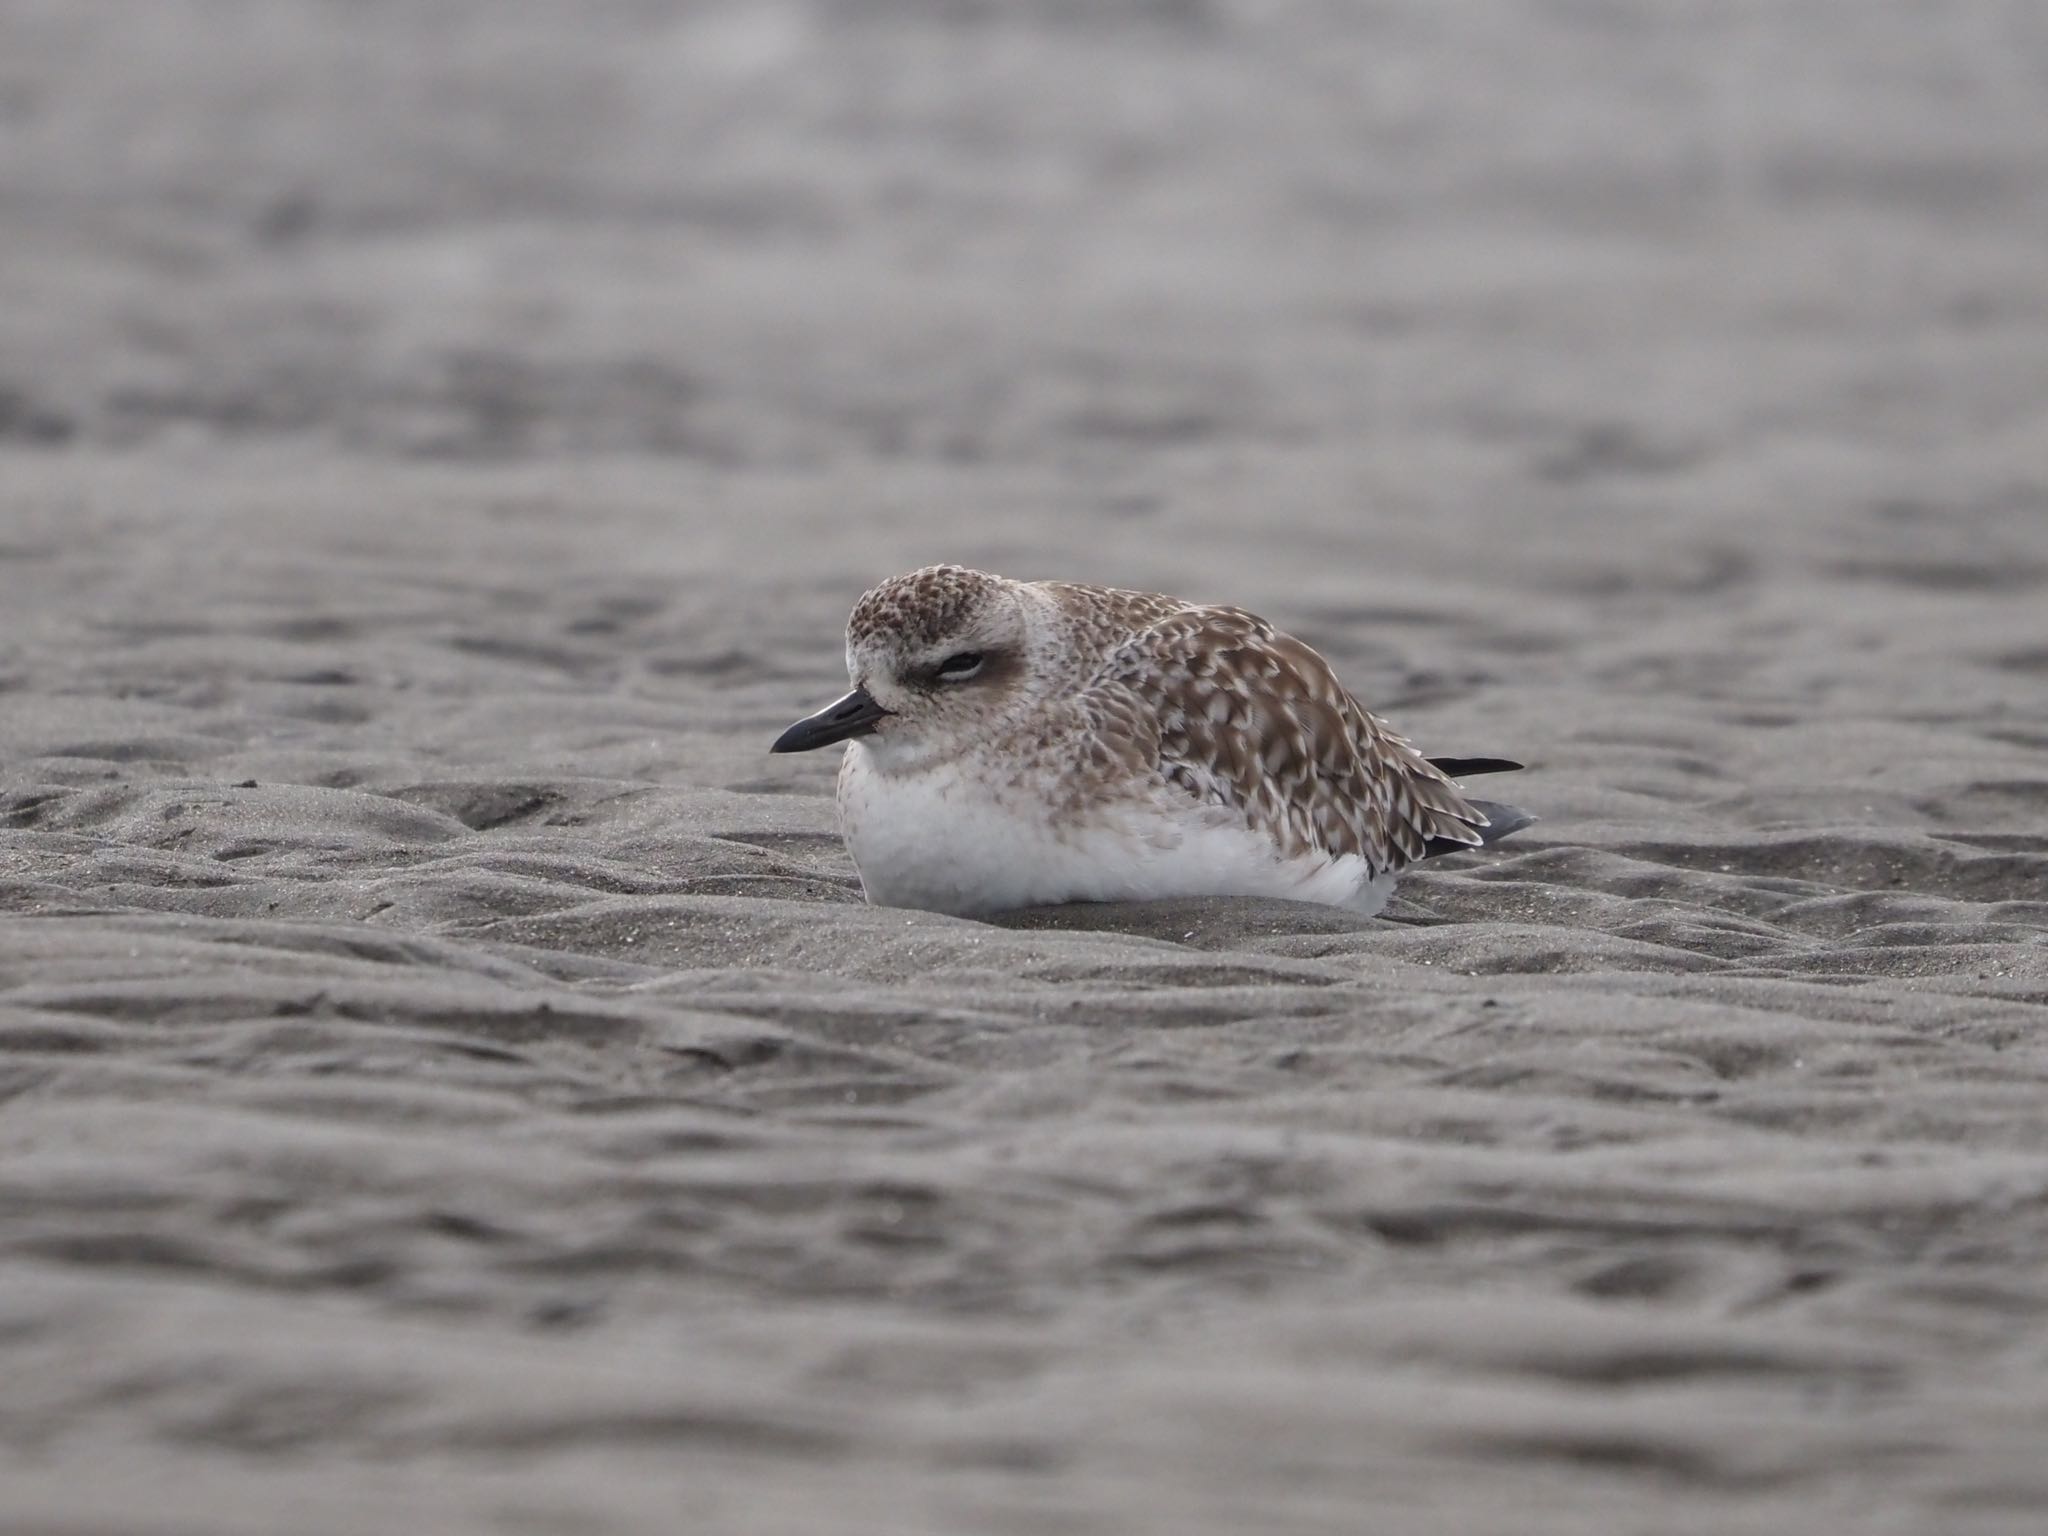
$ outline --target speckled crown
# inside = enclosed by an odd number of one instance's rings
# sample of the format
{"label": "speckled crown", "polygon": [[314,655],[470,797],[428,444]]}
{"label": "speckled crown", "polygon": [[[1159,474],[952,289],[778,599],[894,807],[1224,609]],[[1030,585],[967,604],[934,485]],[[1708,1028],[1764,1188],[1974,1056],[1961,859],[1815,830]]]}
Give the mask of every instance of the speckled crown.
{"label": "speckled crown", "polygon": [[976,570],[953,565],[935,565],[889,579],[863,595],[852,610],[846,631],[849,650],[863,650],[885,635],[911,650],[931,646],[961,630],[971,613],[1003,587],[1001,579]]}

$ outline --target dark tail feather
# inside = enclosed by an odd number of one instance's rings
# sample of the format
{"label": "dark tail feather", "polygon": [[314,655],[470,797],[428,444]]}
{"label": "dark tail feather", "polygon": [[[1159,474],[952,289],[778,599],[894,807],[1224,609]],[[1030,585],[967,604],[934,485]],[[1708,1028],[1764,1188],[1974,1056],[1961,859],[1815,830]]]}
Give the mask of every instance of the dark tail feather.
{"label": "dark tail feather", "polygon": [[1483,774],[1521,770],[1525,765],[1515,761],[1496,758],[1453,758],[1446,757],[1428,759],[1431,765],[1449,777],[1454,779]]}
{"label": "dark tail feather", "polygon": [[[1466,802],[1487,817],[1489,824],[1479,830],[1480,846],[1488,846],[1536,822],[1539,818],[1521,808],[1505,804],[1473,799]],[[1439,837],[1430,839],[1426,846],[1425,857],[1473,850],[1473,845]]]}

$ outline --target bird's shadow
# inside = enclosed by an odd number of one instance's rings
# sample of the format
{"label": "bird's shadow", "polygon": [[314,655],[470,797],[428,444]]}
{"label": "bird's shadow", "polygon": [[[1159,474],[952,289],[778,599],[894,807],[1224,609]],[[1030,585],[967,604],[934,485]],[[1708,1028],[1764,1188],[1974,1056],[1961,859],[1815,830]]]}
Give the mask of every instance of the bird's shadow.
{"label": "bird's shadow", "polygon": [[993,925],[1010,929],[1109,932],[1186,943],[1198,938],[1211,943],[1232,933],[1265,938],[1274,934],[1321,934],[1371,931],[1387,922],[1424,926],[1441,920],[1427,909],[1396,899],[1382,915],[1370,917],[1342,907],[1264,897],[1236,896],[1201,896],[1139,901],[1083,902],[1013,909],[984,919]]}

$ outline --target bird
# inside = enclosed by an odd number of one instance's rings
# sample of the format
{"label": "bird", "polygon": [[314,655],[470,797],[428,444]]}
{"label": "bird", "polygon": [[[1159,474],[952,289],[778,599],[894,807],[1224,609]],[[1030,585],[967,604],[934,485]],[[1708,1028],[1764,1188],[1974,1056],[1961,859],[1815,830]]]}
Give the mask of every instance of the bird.
{"label": "bird", "polygon": [[1467,797],[1457,778],[1521,768],[1508,758],[1426,758],[1349,693],[1323,655],[1253,613],[1154,593],[1059,581],[1019,581],[956,565],[934,565],[886,580],[859,598],[847,623],[845,650],[851,692],[785,729],[769,751],[794,754],[845,742],[836,799],[844,839],[870,904],[977,917],[1029,906],[1201,896],[1271,896],[1379,913],[1404,868],[1430,856],[1487,846],[1536,820],[1520,808]]}

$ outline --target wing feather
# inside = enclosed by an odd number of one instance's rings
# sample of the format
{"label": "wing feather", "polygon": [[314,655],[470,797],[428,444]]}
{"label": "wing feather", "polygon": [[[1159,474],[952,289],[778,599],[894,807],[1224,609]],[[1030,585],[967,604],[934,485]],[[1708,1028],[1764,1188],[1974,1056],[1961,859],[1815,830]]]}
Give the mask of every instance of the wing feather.
{"label": "wing feather", "polygon": [[1228,808],[1291,854],[1360,855],[1375,873],[1394,870],[1448,846],[1479,846],[1489,819],[1439,770],[1349,694],[1320,654],[1251,613],[1228,607],[1187,607],[1159,618],[1114,651],[1078,703],[1103,726],[1153,726],[1125,742],[1127,752],[1148,759],[1159,777],[1202,803]]}

